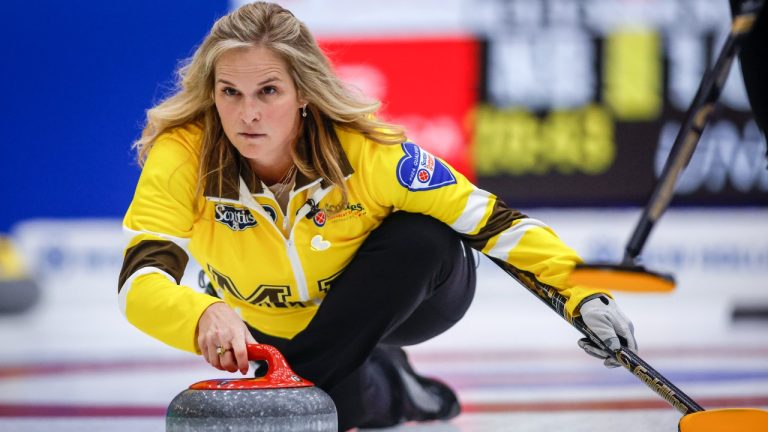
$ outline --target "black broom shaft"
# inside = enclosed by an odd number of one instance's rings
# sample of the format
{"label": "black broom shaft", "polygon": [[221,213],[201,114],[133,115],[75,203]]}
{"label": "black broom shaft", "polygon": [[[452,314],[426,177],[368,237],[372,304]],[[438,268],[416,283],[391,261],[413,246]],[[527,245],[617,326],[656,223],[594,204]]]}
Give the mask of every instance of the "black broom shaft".
{"label": "black broom shaft", "polygon": [[640,253],[655,223],[668,207],[674,195],[674,189],[679,175],[688,164],[692,156],[706,125],[712,116],[715,104],[718,99],[729,73],[734,58],[738,53],[743,37],[749,33],[756,18],[763,6],[764,0],[750,0],[742,3],[739,13],[735,16],[728,36],[713,67],[705,73],[695,96],[686,114],[683,125],[677,135],[659,179],[656,183],[654,190],[626,247],[623,263],[627,265],[634,264],[635,259]]}
{"label": "black broom shaft", "polygon": [[[705,410],[703,408],[665,377],[632,351],[622,347],[615,355],[616,360],[651,389],[684,415],[690,413]],[[542,283],[533,277],[513,268],[506,263],[495,258],[491,258],[495,263],[559,315],[567,321],[599,347],[607,351],[612,352],[603,343],[583,322],[580,318],[573,319],[565,310],[566,299],[552,287]]]}

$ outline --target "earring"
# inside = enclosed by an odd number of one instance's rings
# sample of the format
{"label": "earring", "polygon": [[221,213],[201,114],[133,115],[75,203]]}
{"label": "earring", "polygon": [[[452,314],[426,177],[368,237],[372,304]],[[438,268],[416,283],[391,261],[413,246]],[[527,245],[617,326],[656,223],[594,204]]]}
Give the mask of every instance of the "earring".
{"label": "earring", "polygon": [[306,118],[307,116],[307,112],[306,110],[307,104],[304,104],[302,107],[302,117]]}

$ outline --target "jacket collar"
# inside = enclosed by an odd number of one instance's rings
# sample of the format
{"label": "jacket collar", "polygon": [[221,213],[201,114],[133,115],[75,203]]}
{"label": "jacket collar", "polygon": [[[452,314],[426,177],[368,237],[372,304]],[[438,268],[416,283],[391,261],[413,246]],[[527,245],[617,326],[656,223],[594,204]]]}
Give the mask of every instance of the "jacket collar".
{"label": "jacket collar", "polygon": [[[250,167],[246,160],[233,149],[235,156],[226,161],[222,169],[223,181],[221,193],[219,193],[217,181],[206,181],[204,191],[206,197],[233,200],[238,200],[240,196],[239,191],[240,177],[245,183],[252,194],[260,194],[264,192],[263,184]],[[342,172],[345,178],[354,173],[353,169],[342,146],[337,144],[337,151]],[[294,190],[298,189],[318,181],[318,176],[307,176],[301,172],[297,172]],[[214,157],[205,168],[205,172],[210,172],[218,166],[218,159]],[[311,160],[305,145],[301,147],[299,157],[306,161]],[[326,188],[331,185],[327,180],[321,179],[321,187]]]}

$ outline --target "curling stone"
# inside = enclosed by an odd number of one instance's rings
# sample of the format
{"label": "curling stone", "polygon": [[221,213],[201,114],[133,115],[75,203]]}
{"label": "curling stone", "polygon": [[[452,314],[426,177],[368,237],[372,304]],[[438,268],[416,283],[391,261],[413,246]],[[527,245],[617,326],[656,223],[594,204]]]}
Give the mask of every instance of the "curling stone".
{"label": "curling stone", "polygon": [[337,415],[333,402],[329,396],[310,382],[296,375],[276,348],[266,344],[249,344],[247,348],[249,361],[266,360],[268,369],[264,377],[245,379],[216,379],[195,383],[174,398],[168,408],[166,419],[166,432],[211,431],[244,431],[295,432],[304,431],[321,432],[338,430]]}

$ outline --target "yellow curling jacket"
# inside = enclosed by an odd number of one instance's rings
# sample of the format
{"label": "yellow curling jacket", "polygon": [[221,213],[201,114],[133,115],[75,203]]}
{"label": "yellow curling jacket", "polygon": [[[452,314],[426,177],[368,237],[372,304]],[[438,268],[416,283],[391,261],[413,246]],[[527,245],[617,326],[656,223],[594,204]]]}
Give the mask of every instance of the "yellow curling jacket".
{"label": "yellow curling jacket", "polygon": [[[409,141],[400,145],[380,145],[346,129],[336,128],[341,145],[340,153],[348,190],[348,204],[342,207],[340,190],[319,179],[308,178],[299,173],[288,203],[287,217],[283,214],[269,189],[255,177],[246,162],[225,167],[224,174],[232,186],[214,192],[210,186],[196,195],[202,130],[196,125],[188,125],[159,136],[148,156],[132,202],[124,219],[124,230],[129,239],[119,280],[118,297],[121,310],[132,324],[157,339],[183,350],[197,352],[195,337],[198,319],[209,305],[221,300],[179,284],[190,255],[200,264],[222,299],[238,312],[245,321],[262,332],[284,338],[291,338],[308,325],[336,278],[349,263],[370,232],[396,209],[429,215],[446,223],[469,240],[474,248],[537,276],[541,281],[557,288],[568,300],[565,308],[572,314],[582,299],[598,291],[579,287],[568,287],[564,280],[580,258],[543,223],[509,209],[493,195],[478,188],[444,162]],[[363,280],[359,288],[367,289]]]}

